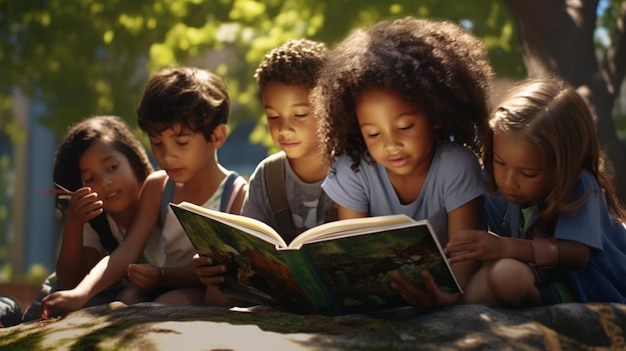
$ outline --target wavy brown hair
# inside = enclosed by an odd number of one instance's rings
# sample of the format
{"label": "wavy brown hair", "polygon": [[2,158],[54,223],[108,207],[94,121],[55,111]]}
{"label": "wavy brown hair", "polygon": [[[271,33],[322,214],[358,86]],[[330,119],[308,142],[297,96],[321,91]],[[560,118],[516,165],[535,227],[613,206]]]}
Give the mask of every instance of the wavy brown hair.
{"label": "wavy brown hair", "polygon": [[371,88],[393,91],[427,114],[432,121],[442,126],[436,132],[439,139],[464,145],[479,154],[481,146],[480,134],[488,115],[488,93],[493,72],[487,57],[487,52],[480,40],[452,22],[407,17],[407,18],[380,22],[369,28],[355,30],[331,52],[320,74],[317,85],[311,95],[314,112],[319,119],[319,133],[325,156],[331,163],[335,156],[345,154],[351,157],[353,170],[358,170],[362,157],[367,149],[359,127],[355,110],[355,101],[362,92]]}
{"label": "wavy brown hair", "polygon": [[570,213],[582,204],[589,195],[589,191],[579,199],[569,200],[571,194],[583,171],[588,171],[596,178],[604,192],[610,213],[621,221],[625,220],[625,211],[620,205],[615,194],[613,182],[605,165],[592,116],[587,104],[574,88],[559,77],[551,75],[524,80],[510,90],[508,94],[492,112],[485,138],[485,149],[483,155],[483,162],[489,174],[488,189],[492,192],[497,191],[493,176],[493,135],[502,133],[520,136],[540,149],[543,153],[544,161],[554,165],[556,177],[553,188],[543,201],[538,216],[537,226],[544,231],[551,231],[560,213]]}
{"label": "wavy brown hair", "polygon": [[137,111],[138,123],[140,128],[150,135],[158,134],[178,123],[184,128],[196,133],[202,133],[205,137],[209,141],[215,129],[219,124],[227,124],[230,112],[230,100],[227,87],[220,77],[210,71],[193,67],[167,67],[154,74],[147,83]]}

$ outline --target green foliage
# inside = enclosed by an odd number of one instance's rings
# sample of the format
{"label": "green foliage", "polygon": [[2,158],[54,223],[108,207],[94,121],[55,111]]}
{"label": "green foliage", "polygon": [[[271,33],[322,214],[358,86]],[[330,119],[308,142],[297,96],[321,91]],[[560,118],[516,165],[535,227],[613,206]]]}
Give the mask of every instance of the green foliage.
{"label": "green foliage", "polygon": [[[55,0],[23,1],[0,0],[0,59],[3,69],[0,73],[0,129],[5,129],[10,121],[11,95],[14,88],[20,88],[27,96],[38,100],[47,106],[42,122],[57,134],[63,134],[69,124],[93,114],[118,114],[134,125],[135,111],[143,86],[149,75],[163,66],[189,64],[213,69],[227,81],[233,101],[233,123],[246,119],[261,119],[262,113],[252,75],[256,66],[268,50],[291,38],[306,37],[335,44],[356,26],[371,24],[382,19],[402,17],[408,15],[444,18],[465,23],[478,35],[485,39],[497,70],[503,75],[521,75],[525,70],[512,34],[512,23],[501,2],[496,0],[461,2],[431,0],[382,2],[377,0],[343,0],[339,1],[307,0],[221,0],[217,1],[175,0],[98,1],[94,0],[68,1]],[[269,144],[263,126],[259,126],[253,137],[254,141]]]}

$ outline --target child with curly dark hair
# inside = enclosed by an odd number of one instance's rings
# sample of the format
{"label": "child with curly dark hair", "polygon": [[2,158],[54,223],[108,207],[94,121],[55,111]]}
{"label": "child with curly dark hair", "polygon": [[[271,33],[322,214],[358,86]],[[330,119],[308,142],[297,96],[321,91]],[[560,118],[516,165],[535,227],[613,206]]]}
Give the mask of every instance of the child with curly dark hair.
{"label": "child with curly dark hair", "polygon": [[[249,190],[242,210],[242,214],[262,221],[273,227],[288,243],[300,232],[326,222],[336,220],[337,212],[333,202],[324,192],[320,185],[327,175],[329,166],[320,153],[319,142],[316,132],[317,126],[309,102],[309,93],[314,86],[320,69],[326,57],[327,49],[325,44],[305,39],[290,40],[268,52],[256,70],[255,77],[267,118],[268,127],[274,143],[282,150],[266,158],[258,165],[249,180]],[[221,283],[226,265],[213,266],[211,258],[195,256],[194,260],[197,272],[201,280],[210,286]],[[222,305],[231,305],[235,303],[232,299],[224,298]],[[279,202],[278,193],[285,202]],[[277,202],[286,206],[275,206]]]}
{"label": "child with curly dark hair", "polygon": [[[488,115],[488,95],[492,70],[486,55],[486,50],[479,40],[458,26],[449,22],[408,18],[379,22],[371,27],[354,31],[329,54],[312,95],[315,113],[319,120],[319,133],[326,158],[333,163],[322,188],[338,205],[338,219],[397,214],[405,214],[416,220],[429,219],[443,246],[459,229],[481,229],[482,198],[485,188],[477,155],[481,147],[480,134]],[[428,307],[455,303],[461,300],[461,295],[443,293],[436,286],[428,272],[422,273],[427,289],[426,293],[407,281],[398,271],[394,271],[392,287],[414,306]],[[477,268],[477,262],[465,262],[451,266],[463,289]]]}
{"label": "child with curly dark hair", "polygon": [[[267,118],[268,128],[274,143],[282,151],[267,158],[260,163],[250,178],[250,189],[242,211],[243,215],[258,219],[277,229],[282,236],[288,241],[305,230],[326,222],[337,219],[335,205],[320,187],[328,172],[329,165],[322,156],[317,132],[317,121],[313,115],[309,102],[309,94],[315,85],[317,77],[326,57],[327,49],[325,44],[305,39],[288,41],[268,53],[255,72],[256,81]],[[280,158],[284,165],[284,185],[291,214],[291,218],[280,219],[273,213],[265,180],[269,165],[274,158]],[[292,221],[293,225],[290,229],[280,228],[284,221]]]}

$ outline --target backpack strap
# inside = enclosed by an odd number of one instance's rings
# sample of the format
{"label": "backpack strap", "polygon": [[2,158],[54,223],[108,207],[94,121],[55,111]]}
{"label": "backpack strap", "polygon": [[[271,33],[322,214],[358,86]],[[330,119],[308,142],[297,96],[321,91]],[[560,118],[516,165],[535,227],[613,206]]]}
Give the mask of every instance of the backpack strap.
{"label": "backpack strap", "polygon": [[229,212],[231,206],[233,201],[240,189],[241,188],[235,188],[235,181],[239,176],[238,172],[232,171],[228,176],[225,182],[222,192],[220,203],[220,212]]}
{"label": "backpack strap", "polygon": [[160,207],[160,212],[158,220],[158,227],[163,228],[167,215],[167,213],[169,208],[169,204],[172,200],[175,187],[175,183],[167,176],[164,182]]}
{"label": "backpack strap", "polygon": [[117,248],[118,244],[117,240],[115,239],[113,235],[105,213],[103,213],[92,219],[88,222],[95,231],[99,237],[99,240],[103,247],[110,253],[114,251]]}
{"label": "backpack strap", "polygon": [[269,156],[265,170],[265,183],[272,211],[277,224],[276,230],[288,244],[296,235],[296,231],[286,192],[285,175],[285,168],[286,156],[284,152],[280,152]]}

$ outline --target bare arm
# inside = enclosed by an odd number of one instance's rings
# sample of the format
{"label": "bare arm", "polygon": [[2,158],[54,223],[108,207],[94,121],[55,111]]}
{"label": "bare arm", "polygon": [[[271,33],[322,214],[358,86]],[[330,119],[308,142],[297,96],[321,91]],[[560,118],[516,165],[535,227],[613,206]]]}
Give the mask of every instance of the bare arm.
{"label": "bare arm", "polygon": [[90,188],[85,187],[78,190],[72,195],[65,216],[62,241],[56,268],[57,278],[61,289],[72,289],[80,282],[87,273],[98,261],[101,257],[100,253],[96,250],[92,248],[84,246],[83,239],[84,226],[86,222],[94,218],[102,213],[102,202],[97,198],[97,194],[93,193]]}
{"label": "bare arm", "polygon": [[64,314],[80,308],[91,298],[125,276],[128,265],[137,261],[141,255],[148,240],[157,222],[162,192],[162,180],[163,174],[153,173],[147,179],[141,192],[137,214],[130,229],[127,233],[123,242],[108,256],[104,257],[73,290],[56,292],[46,297],[42,302],[42,317],[47,318],[52,315],[59,314]]}
{"label": "bare arm", "polygon": [[340,205],[337,205],[338,211],[338,219],[340,220],[344,219],[357,218],[364,218],[368,216],[368,214],[367,213],[354,211]]}
{"label": "bare arm", "polygon": [[[465,230],[458,233],[454,240],[451,240],[445,250],[451,255],[450,262],[463,262],[469,260],[478,260],[482,261],[506,258],[510,258],[529,263],[535,263],[535,254],[532,240],[505,237],[479,230]],[[564,240],[557,240],[556,242],[558,253],[557,265],[565,268],[578,269],[585,267],[590,256],[590,249],[585,245],[577,242]]]}
{"label": "bare arm", "polygon": [[186,267],[179,267],[163,268],[157,267],[149,263],[133,263],[128,265],[127,276],[130,281],[135,287],[141,291],[151,293],[158,287],[179,287],[184,286],[192,287],[190,286],[202,287],[203,285],[198,276],[196,275],[193,263],[191,259]]}
{"label": "bare arm", "polygon": [[[470,229],[481,229],[481,216],[482,198],[477,198],[448,213],[448,233],[450,241],[454,240],[454,238],[461,230]],[[479,261],[465,261],[463,262],[451,262],[451,267],[461,286],[464,289],[472,276],[479,267]]]}
{"label": "bare arm", "polygon": [[128,265],[135,262],[140,258],[145,246],[157,223],[162,192],[162,182],[161,178],[151,178],[149,177],[144,185],[140,197],[138,210],[132,225],[126,235],[123,242],[112,252],[109,260],[102,260],[92,269],[88,275],[76,288],[85,294],[88,299],[110,286],[120,279],[125,276]]}
{"label": "bare arm", "polygon": [[234,201],[230,210],[230,213],[237,214],[241,214],[241,212],[246,195],[248,191],[248,184],[245,184],[238,193]]}

